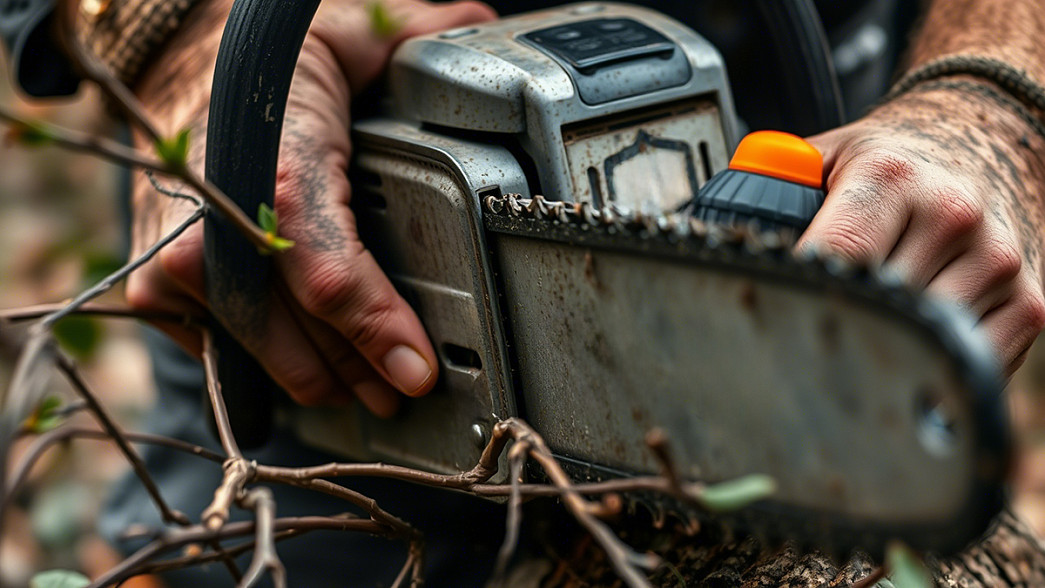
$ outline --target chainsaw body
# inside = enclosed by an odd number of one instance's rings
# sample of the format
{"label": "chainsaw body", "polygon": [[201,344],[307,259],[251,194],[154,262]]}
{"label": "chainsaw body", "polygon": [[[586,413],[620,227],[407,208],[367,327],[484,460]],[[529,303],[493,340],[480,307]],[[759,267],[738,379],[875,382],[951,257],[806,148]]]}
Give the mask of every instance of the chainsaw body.
{"label": "chainsaw body", "polygon": [[[653,427],[665,431],[682,475],[712,484],[748,474],[769,474],[779,485],[774,497],[724,517],[749,530],[844,551],[857,546],[879,554],[893,537],[920,549],[953,552],[977,536],[1000,507],[1008,447],[996,365],[969,318],[876,272],[858,271],[818,259],[796,260],[780,241],[711,229],[681,213],[713,174],[725,169],[738,137],[722,58],[705,40],[675,21],[645,8],[599,3],[568,6],[408,40],[395,52],[389,72],[389,115],[360,121],[353,126],[352,205],[361,238],[423,322],[440,359],[440,380],[430,395],[407,401],[396,418],[379,420],[357,403],[345,410],[292,409],[289,416],[304,441],[352,459],[387,461],[451,474],[474,466],[497,420],[519,415],[533,425],[578,481],[658,472],[643,439]],[[492,481],[505,481],[506,467]]]}
{"label": "chainsaw body", "polygon": [[[309,411],[300,430],[312,444],[360,459],[389,459],[443,472],[456,472],[474,465],[496,420],[521,415],[518,401],[543,407],[542,397],[521,398],[512,362],[492,246],[482,223],[481,201],[488,196],[541,194],[556,201],[586,202],[597,208],[610,204],[657,214],[685,205],[712,174],[725,168],[735,139],[735,122],[722,59],[709,43],[679,23],[652,11],[623,5],[583,4],[412,39],[397,50],[389,70],[389,94],[394,116],[365,120],[354,125],[353,207],[361,237],[423,321],[441,360],[441,380],[434,393],[407,404],[401,416],[391,420],[376,419],[360,408],[341,415]],[[598,379],[572,378],[566,385],[580,389],[599,384]],[[530,309],[555,302],[555,296],[536,292]]]}

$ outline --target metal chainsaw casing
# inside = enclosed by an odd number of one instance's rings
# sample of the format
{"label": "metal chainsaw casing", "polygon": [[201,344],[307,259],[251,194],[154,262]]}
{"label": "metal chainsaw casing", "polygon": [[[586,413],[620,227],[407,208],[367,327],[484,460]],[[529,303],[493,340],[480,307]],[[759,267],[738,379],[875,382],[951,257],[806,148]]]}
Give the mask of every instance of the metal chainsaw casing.
{"label": "metal chainsaw casing", "polygon": [[[480,213],[480,200],[488,195],[541,193],[553,199],[625,206],[657,213],[685,204],[711,175],[725,167],[736,136],[733,108],[721,57],[707,41],[677,22],[653,11],[626,5],[589,2],[407,40],[395,53],[389,71],[389,98],[393,115],[360,121],[354,125],[353,206],[361,236],[394,283],[419,314],[440,357],[441,378],[435,392],[407,403],[399,417],[379,420],[357,406],[344,411],[304,411],[296,417],[299,430],[308,442],[359,459],[383,459],[443,472],[456,472],[474,465],[495,421],[518,414],[499,299]],[[576,64],[541,42],[578,35],[580,42],[603,43],[609,52],[601,63],[590,48]]]}
{"label": "metal chainsaw casing", "polygon": [[518,415],[530,422],[576,478],[590,480],[657,472],[657,464],[642,442],[652,427],[666,432],[684,477],[715,483],[747,474],[770,474],[779,486],[773,497],[729,516],[745,529],[843,551],[859,546],[877,555],[896,536],[918,549],[952,553],[977,536],[1000,507],[1008,448],[997,367],[971,319],[874,271],[856,271],[818,259],[795,259],[780,240],[713,229],[677,211],[711,175],[725,168],[737,127],[721,58],[706,41],[671,19],[642,8],[600,3],[575,5],[412,39],[396,51],[389,73],[389,115],[357,122],[353,128],[352,206],[361,238],[423,322],[440,359],[440,381],[427,397],[407,400],[397,417],[382,421],[357,404],[347,410],[294,410],[296,429],[307,442],[353,459],[388,461],[452,474],[474,466],[497,420]]}

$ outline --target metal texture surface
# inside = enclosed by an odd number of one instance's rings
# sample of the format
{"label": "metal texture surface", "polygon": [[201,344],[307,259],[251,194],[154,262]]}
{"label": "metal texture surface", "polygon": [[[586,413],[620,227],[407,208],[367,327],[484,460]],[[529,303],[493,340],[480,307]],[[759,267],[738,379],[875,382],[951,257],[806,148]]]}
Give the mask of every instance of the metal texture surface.
{"label": "metal texture surface", "polygon": [[491,231],[504,291],[503,307],[511,327],[521,401],[528,420],[557,453],[607,474],[657,471],[655,462],[642,441],[654,426],[667,430],[682,471],[692,479],[715,482],[753,473],[770,474],[780,487],[763,512],[778,512],[752,525],[764,531],[783,513],[831,546],[879,548],[892,536],[905,536],[921,548],[951,552],[974,538],[998,508],[1008,455],[999,383],[989,349],[967,318],[873,273],[852,271],[815,259],[795,261],[781,243],[708,227],[690,218],[649,216],[510,197],[487,199],[486,227]]}
{"label": "metal texture surface", "polygon": [[378,419],[357,405],[348,411],[303,410],[296,416],[298,433],[309,443],[359,459],[381,459],[446,473],[467,470],[476,463],[494,422],[517,413],[506,356],[504,335],[489,263],[476,190],[526,189],[525,179],[513,157],[504,148],[443,137],[401,122],[378,118],[357,125],[353,140],[359,153],[353,172],[353,208],[361,236],[397,288],[418,313],[439,356],[441,377],[435,390],[421,399],[405,399],[403,410],[394,419]]}
{"label": "metal texture surface", "polygon": [[[589,168],[599,177],[605,170],[586,161],[572,161],[564,146],[563,129],[576,123],[600,120],[611,124],[617,117],[635,118],[628,113],[650,112],[655,106],[699,98],[718,110],[715,132],[696,136],[674,133],[664,139],[684,142],[697,157],[700,153],[699,141],[709,142],[717,165],[736,144],[735,116],[721,56],[706,40],[674,20],[645,8],[607,3],[586,3],[516,16],[473,27],[410,39],[397,50],[390,67],[391,96],[398,117],[450,129],[510,135],[501,140],[516,141],[533,161],[540,179],[541,193],[554,200],[591,199]],[[595,105],[585,103],[576,87],[575,78],[583,75],[574,71],[572,76],[559,58],[537,48],[524,38],[527,33],[595,19],[623,19],[639,21],[672,42],[688,61],[691,74],[684,84],[665,87],[646,84],[633,73],[624,76],[619,68],[636,65],[626,60],[592,72],[602,85],[628,87],[619,91],[606,87],[605,94],[626,96]],[[642,150],[641,130],[632,119],[630,136],[619,139]],[[662,203],[662,209],[668,209],[672,203]],[[596,181],[605,184],[605,178],[595,177]],[[656,68],[638,68],[648,73]]]}

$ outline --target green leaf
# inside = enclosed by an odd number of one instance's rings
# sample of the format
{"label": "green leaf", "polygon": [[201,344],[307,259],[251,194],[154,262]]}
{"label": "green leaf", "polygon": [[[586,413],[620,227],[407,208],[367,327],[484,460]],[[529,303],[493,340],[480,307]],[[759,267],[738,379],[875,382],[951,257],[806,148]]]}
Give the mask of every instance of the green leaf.
{"label": "green leaf", "polygon": [[189,139],[190,129],[186,128],[181,131],[173,138],[161,138],[157,140],[154,146],[157,154],[162,161],[171,168],[177,170],[183,169],[187,166]]}
{"label": "green leaf", "polygon": [[62,402],[60,398],[56,396],[48,396],[41,400],[31,415],[24,421],[23,426],[27,429],[37,434],[44,433],[53,429],[60,425],[64,418],[58,414],[58,409],[61,409]]}
{"label": "green leaf", "polygon": [[699,493],[700,500],[707,509],[714,512],[726,512],[738,510],[751,503],[765,498],[775,493],[777,486],[775,479],[767,475],[753,474],[703,488]]}
{"label": "green leaf", "polygon": [[886,568],[890,571],[888,577],[896,588],[933,588],[931,575],[921,558],[907,546],[899,542],[891,542],[887,547],[885,562]]}
{"label": "green leaf", "polygon": [[366,9],[370,23],[370,27],[374,34],[380,37],[392,37],[402,29],[403,24],[402,20],[391,15],[386,6],[381,0],[372,0],[366,4]]}
{"label": "green leaf", "polygon": [[54,325],[53,330],[54,335],[60,346],[75,356],[80,359],[90,359],[97,349],[103,338],[103,329],[101,323],[93,317],[73,315],[63,318]]}
{"label": "green leaf", "polygon": [[54,136],[47,126],[43,123],[38,121],[17,121],[12,123],[6,135],[8,141],[30,147],[39,147],[53,142]]}
{"label": "green leaf", "polygon": [[277,252],[285,251],[291,248],[295,245],[295,241],[276,236],[272,236],[269,241],[269,245],[271,249]]}
{"label": "green leaf", "polygon": [[295,245],[294,241],[284,238],[278,236],[278,215],[272,208],[265,203],[260,203],[258,211],[258,225],[265,234],[268,249],[259,251],[264,255],[274,252],[281,252],[291,248]]}
{"label": "green leaf", "polygon": [[82,588],[90,585],[90,580],[85,576],[77,572],[66,570],[50,570],[34,575],[30,582],[30,588]]}
{"label": "green leaf", "polygon": [[258,226],[266,233],[270,233],[274,234],[278,233],[278,215],[267,203],[260,203],[258,211]]}

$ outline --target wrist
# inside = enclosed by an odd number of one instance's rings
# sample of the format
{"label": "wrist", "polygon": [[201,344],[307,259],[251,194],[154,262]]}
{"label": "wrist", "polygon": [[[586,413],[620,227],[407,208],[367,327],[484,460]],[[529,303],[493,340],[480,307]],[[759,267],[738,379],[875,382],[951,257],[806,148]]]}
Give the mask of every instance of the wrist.
{"label": "wrist", "polygon": [[144,104],[146,109],[161,126],[161,131],[169,134],[178,131],[190,121],[206,114],[215,61],[225,23],[233,0],[206,0],[191,11],[175,34],[143,69],[132,89]]}
{"label": "wrist", "polygon": [[[975,76],[955,75],[921,82],[890,98],[871,113],[870,118],[891,120],[894,126],[903,126],[902,130],[933,137],[942,149],[947,149],[954,162],[956,172],[987,174],[1003,174],[1014,191],[1034,200],[1045,190],[1045,124],[1039,114],[1030,110],[1014,99],[998,85]],[[952,139],[949,144],[940,140],[941,135],[949,135]]]}

